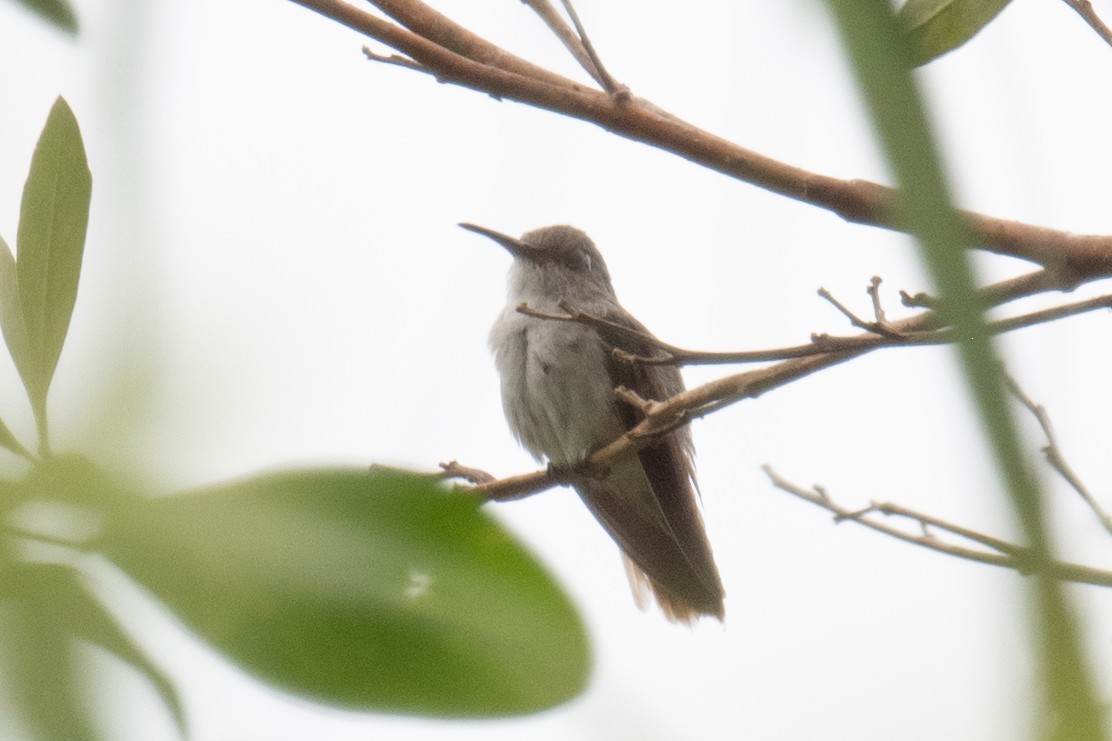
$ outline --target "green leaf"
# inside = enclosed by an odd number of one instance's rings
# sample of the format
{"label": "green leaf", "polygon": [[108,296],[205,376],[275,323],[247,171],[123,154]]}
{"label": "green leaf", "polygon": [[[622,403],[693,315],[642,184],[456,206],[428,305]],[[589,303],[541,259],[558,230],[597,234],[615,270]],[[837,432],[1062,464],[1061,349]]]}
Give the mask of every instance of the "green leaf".
{"label": "green leaf", "polygon": [[36,612],[48,616],[50,630],[56,631],[59,636],[72,636],[82,638],[107,650],[142,673],[152,684],[172,714],[180,730],[185,734],[185,717],[176,691],[165,676],[146,656],[121,628],[115,619],[88,590],[81,575],[70,566],[58,563],[18,563],[7,576],[3,590],[5,597],[18,596],[28,602]]}
{"label": "green leaf", "polygon": [[466,495],[445,492],[429,478],[344,469],[323,469],[277,473],[177,496],[137,501],[117,512],[101,546],[105,553],[228,657],[267,682],[318,700],[353,708],[438,716],[495,716],[533,712],[562,703],[583,690],[590,664],[588,643],[576,610],[542,567]]}
{"label": "green leaf", "polygon": [[78,21],[72,8],[66,0],[17,0],[22,4],[47,20],[60,29],[75,35],[78,31]]}
{"label": "green leaf", "polygon": [[1029,466],[1030,453],[1022,445],[1004,389],[1000,365],[984,322],[984,301],[977,289],[967,248],[972,242],[966,225],[953,206],[922,102],[907,68],[908,53],[887,0],[830,0],[829,5],[837,20],[890,165],[901,189],[900,218],[919,241],[923,260],[938,288],[944,316],[958,338],[957,351],[971,394],[1030,553],[1030,615],[1049,732],[1043,736],[1058,741],[1098,741],[1104,738],[1104,720],[1076,616],[1060,583],[1048,571],[1055,554],[1038,483]]}
{"label": "green leaf", "polygon": [[31,353],[23,319],[22,303],[20,297],[16,261],[6,241],[0,236],[0,328],[12,359],[20,371],[21,377],[31,373]]}
{"label": "green leaf", "polygon": [[[0,236],[0,327],[12,358],[17,367],[29,357],[26,334],[23,324],[22,311],[19,295],[18,280],[15,260],[5,240]],[[0,445],[26,458],[32,457],[28,450],[22,445],[4,422],[0,419]]]}
{"label": "green leaf", "polygon": [[50,569],[62,568],[54,565],[21,563],[5,561],[0,572],[0,649],[3,653],[6,686],[11,688],[18,714],[30,727],[37,741],[93,741],[96,737],[87,708],[81,698],[83,677],[71,633],[67,628],[68,589],[51,576]]}
{"label": "green leaf", "polygon": [[33,456],[19,441],[4,421],[0,418],[0,446],[30,460]]}
{"label": "green leaf", "polygon": [[[52,108],[35,150],[23,194],[18,234],[18,256],[16,261],[19,295],[28,354],[21,364],[19,355],[14,358],[39,423],[40,437],[45,442],[46,418],[46,395],[63,346],[76,298],[89,213],[91,177],[78,124],[66,101],[59,96]],[[12,344],[5,326],[5,338],[11,350]]]}
{"label": "green leaf", "polygon": [[89,593],[77,572],[63,565],[41,564],[39,571],[50,570],[46,573],[56,585],[55,591],[59,594],[55,610],[65,617],[65,624],[71,633],[105,649],[143,674],[157,692],[170,712],[182,735],[186,736],[186,722],[183,708],[176,690],[168,678],[146,655],[96,597]]}
{"label": "green leaf", "polygon": [[900,9],[898,17],[906,31],[912,54],[912,63],[916,66],[924,64],[963,44],[976,34],[1003,10],[1010,0],[908,0]]}

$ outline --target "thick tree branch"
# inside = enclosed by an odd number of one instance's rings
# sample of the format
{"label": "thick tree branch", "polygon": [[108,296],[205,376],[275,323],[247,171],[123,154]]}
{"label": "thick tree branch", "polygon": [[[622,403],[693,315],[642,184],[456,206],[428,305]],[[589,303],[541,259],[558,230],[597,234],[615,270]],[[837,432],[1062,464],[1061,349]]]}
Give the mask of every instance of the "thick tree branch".
{"label": "thick tree branch", "polygon": [[1101,19],[1097,14],[1089,0],[1064,0],[1065,4],[1075,10],[1096,33],[1108,44],[1112,47],[1112,30]]}
{"label": "thick tree branch", "polygon": [[[901,230],[898,190],[872,182],[828,177],[763,156],[698,128],[644,100],[615,92],[579,24],[576,54],[610,92],[592,89],[525,61],[465,29],[418,0],[371,0],[371,4],[395,20],[396,24],[340,0],[292,0],[377,40],[402,54],[398,57],[369,54],[370,58],[434,74],[436,79],[585,120],[624,137],[669,151],[705,167],[777,193],[829,210],[850,221]],[[658,404],[635,429],[595,453],[584,463],[588,468],[601,467],[678,425],[880,347],[896,344],[935,344],[952,340],[934,310],[898,322],[887,322],[875,303],[877,322],[861,324],[871,331],[862,336],[842,338],[819,337],[809,345],[780,351],[785,359],[773,366],[721,378]],[[1038,264],[1042,269],[985,290],[990,305],[1040,291],[1070,289],[1083,282],[1112,275],[1112,235],[1082,235],[963,211],[978,247]],[[521,496],[567,481],[566,475],[545,471],[481,484],[475,491],[493,500]],[[725,362],[719,354],[686,353],[685,362]],[[935,309],[930,296],[904,299]],[[735,363],[758,359],[750,354],[733,354]],[[1023,317],[996,323],[995,331],[1006,331],[1006,321],[1023,323]],[[1048,311],[1070,312],[1082,310],[1081,303]],[[1087,18],[1084,3],[1069,3]]]}
{"label": "thick tree branch", "polygon": [[[482,39],[417,0],[373,0],[372,4],[396,20],[399,26],[340,0],[291,0],[384,43],[433,72],[439,80],[479,90],[500,99],[513,100],[588,121],[616,134],[669,151],[703,166],[785,196],[825,208],[850,221],[901,230],[897,189],[862,180],[844,180],[810,172],[751,151],[696,127],[639,98],[610,95],[578,84],[530,63]],[[1112,235],[1082,235],[963,211],[978,246],[989,251],[1034,262],[1048,270],[1057,288],[1069,289],[1086,280],[1112,275]]]}

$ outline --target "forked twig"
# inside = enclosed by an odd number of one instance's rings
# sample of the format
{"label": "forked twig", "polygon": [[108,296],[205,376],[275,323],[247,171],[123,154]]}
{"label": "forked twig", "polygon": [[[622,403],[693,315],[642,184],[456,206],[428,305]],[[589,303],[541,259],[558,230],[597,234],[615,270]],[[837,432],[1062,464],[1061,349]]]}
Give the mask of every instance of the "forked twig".
{"label": "forked twig", "polygon": [[461,479],[473,485],[480,485],[492,482],[497,479],[493,475],[480,469],[465,466],[454,460],[449,462],[440,464],[443,478],[452,478]]}
{"label": "forked twig", "polygon": [[[854,326],[865,329],[868,334],[853,336],[836,336],[815,333],[808,344],[764,350],[744,351],[706,351],[688,350],[661,340],[648,333],[615,323],[575,308],[565,302],[560,303],[562,314],[537,310],[523,303],[517,307],[517,312],[547,320],[579,323],[596,328],[606,335],[630,340],[659,350],[662,354],[650,356],[634,354],[615,346],[613,353],[624,360],[650,365],[686,365],[735,364],[787,360],[837,353],[863,353],[886,347],[929,346],[953,343],[957,337],[948,329],[920,329],[934,326],[934,311],[928,311],[898,324],[869,322],[858,317],[823,289],[818,292],[847,317]],[[1112,308],[1112,295],[1105,295],[989,322],[986,327],[992,334],[1001,334],[1101,309]]]}
{"label": "forked twig", "polygon": [[1046,409],[1032,400],[1011,376],[1005,373],[1004,380],[1013,396],[1033,415],[1047,439],[1047,443],[1042,449],[1049,465],[1075,490],[1090,509],[1105,530],[1112,534],[1112,517],[1096,499],[1066,460],[1059,445]]}
{"label": "forked twig", "polygon": [[623,103],[629,101],[630,95],[628,88],[615,81],[607,71],[589,38],[570,0],[562,0],[565,9],[573,23],[584,48],[600,78],[600,82],[607,93],[617,102]]}
{"label": "forked twig", "polygon": [[875,322],[881,326],[887,326],[888,322],[881,302],[879,290],[882,280],[879,276],[873,276],[870,280],[870,285],[866,290],[871,299],[873,307]]}
{"label": "forked twig", "polygon": [[[1112,572],[1070,562],[1056,561],[1041,564],[1033,561],[1029,548],[893,504],[874,503],[864,509],[852,510],[836,503],[822,487],[806,489],[793,484],[780,476],[766,465],[764,469],[774,487],[834,514],[836,522],[851,522],[903,541],[944,554],[963,559],[1014,570],[1024,575],[1042,570],[1061,580],[1098,586],[1112,587]],[[919,527],[920,533],[909,532],[872,517],[872,515],[894,516],[915,521]],[[984,547],[984,550],[946,541],[933,534],[932,530],[945,532]]]}
{"label": "forked twig", "polygon": [[893,340],[903,340],[904,336],[893,330],[889,324],[883,319],[884,313],[880,307],[879,300],[876,296],[876,287],[879,283],[879,279],[874,277],[872,287],[874,312],[878,318],[874,321],[867,321],[860,318],[836,298],[825,288],[818,289],[818,295],[832,305],[849,320],[851,324],[870,333]]}
{"label": "forked twig", "polygon": [[601,86],[605,89],[606,84],[603,76],[581,38],[573,30],[548,0],[520,0],[535,12],[568,50],[584,70]]}

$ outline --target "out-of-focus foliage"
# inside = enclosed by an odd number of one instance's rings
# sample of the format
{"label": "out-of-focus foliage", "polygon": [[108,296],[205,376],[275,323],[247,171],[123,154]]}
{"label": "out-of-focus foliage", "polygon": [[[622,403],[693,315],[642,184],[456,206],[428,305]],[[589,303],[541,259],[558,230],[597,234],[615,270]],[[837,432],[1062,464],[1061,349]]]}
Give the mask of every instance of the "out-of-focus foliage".
{"label": "out-of-focus foliage", "polygon": [[351,470],[323,469],[276,473],[175,496],[129,502],[119,508],[101,543],[104,552],[229,658],[276,685],[328,702],[358,708],[447,716],[503,715],[536,711],[567,700],[582,690],[590,663],[586,637],[574,607],[527,552],[482,512],[473,498],[444,491],[429,477]]}
{"label": "out-of-focus foliage", "polygon": [[155,688],[184,734],[187,717],[170,674],[151,660],[87,583],[82,569],[89,553],[106,555],[226,656],[266,682],[325,703],[352,708],[438,716],[497,716],[534,712],[568,700],[584,688],[591,664],[587,636],[576,610],[542,566],[466,495],[448,492],[427,476],[360,470],[303,470],[263,476],[174,496],[141,496],[80,456],[52,454],[48,443],[46,400],[76,300],[91,196],[91,178],[77,121],[65,100],[56,100],[36,148],[24,190],[16,255],[0,238],[0,327],[35,415],[39,433],[38,455],[29,452],[0,420],[0,445],[27,459],[30,469],[18,479],[0,479],[0,661],[25,724],[38,740],[79,741],[98,738],[83,699],[86,677],[76,649],[80,641],[96,644],[136,669]]}
{"label": "out-of-focus foliage", "polygon": [[79,29],[79,25],[75,12],[67,0],[15,0],[44,18],[58,28],[68,33],[76,35]]}
{"label": "out-of-focus foliage", "polygon": [[1014,511],[1033,556],[1030,596],[1030,619],[1041,664],[1039,668],[1047,717],[1053,719],[1048,738],[1073,741],[1097,741],[1104,738],[1102,716],[1074,615],[1059,582],[1048,574],[1053,551],[1043,511],[1043,498],[1027,460],[1004,390],[1003,374],[983,318],[985,307],[977,289],[967,248],[970,238],[951,201],[923,106],[907,67],[909,52],[886,0],[832,0],[831,4],[887,156],[901,189],[900,216],[919,242],[923,259],[937,287],[941,307],[959,339],[957,349],[969,388]]}
{"label": "out-of-focus foliage", "polygon": [[23,194],[18,234],[18,255],[14,260],[5,242],[0,257],[0,286],[2,290],[0,323],[7,346],[25,387],[39,427],[40,445],[45,453],[47,437],[46,396],[66,337],[76,298],[88,220],[92,184],[83,143],[75,116],[63,98],[57,98],[35,150]]}
{"label": "out-of-focus foliage", "polygon": [[908,0],[900,9],[898,16],[906,32],[913,65],[922,65],[952,50],[968,41],[1001,12],[1010,0]]}

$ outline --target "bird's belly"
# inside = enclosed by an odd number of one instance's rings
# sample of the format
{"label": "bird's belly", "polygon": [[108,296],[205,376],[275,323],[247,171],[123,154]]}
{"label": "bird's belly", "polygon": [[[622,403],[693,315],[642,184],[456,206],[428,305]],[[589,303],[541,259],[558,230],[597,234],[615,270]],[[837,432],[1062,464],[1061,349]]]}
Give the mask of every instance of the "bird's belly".
{"label": "bird's belly", "polygon": [[507,342],[496,348],[496,359],[502,380],[503,406],[510,426],[525,448],[538,458],[544,457],[554,464],[564,466],[579,462],[595,449],[618,436],[622,430],[608,370],[607,350],[594,330],[580,325],[523,317],[528,320],[518,323]]}

